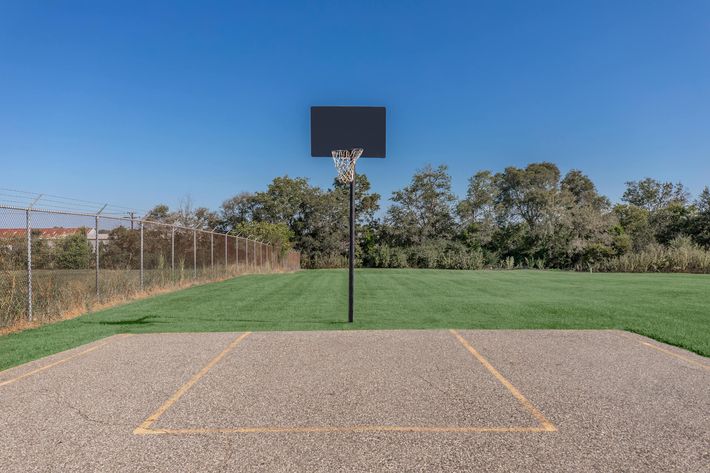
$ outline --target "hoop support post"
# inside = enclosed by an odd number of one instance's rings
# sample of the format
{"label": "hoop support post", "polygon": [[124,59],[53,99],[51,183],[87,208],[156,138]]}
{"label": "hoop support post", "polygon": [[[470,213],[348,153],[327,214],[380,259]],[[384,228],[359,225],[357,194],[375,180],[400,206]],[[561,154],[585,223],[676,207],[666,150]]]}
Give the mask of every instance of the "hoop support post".
{"label": "hoop support post", "polygon": [[356,163],[364,151],[362,148],[355,148],[351,150],[333,150],[332,155],[335,166],[338,173],[338,180],[344,184],[349,184],[349,253],[348,296],[348,323],[353,323],[354,317],[354,286],[355,232],[355,171]]}
{"label": "hoop support post", "polygon": [[349,218],[350,229],[349,240],[349,283],[348,306],[348,323],[353,323],[354,317],[354,268],[355,246],[355,191],[354,168],[353,171],[353,180],[350,181],[349,189],[350,193]]}

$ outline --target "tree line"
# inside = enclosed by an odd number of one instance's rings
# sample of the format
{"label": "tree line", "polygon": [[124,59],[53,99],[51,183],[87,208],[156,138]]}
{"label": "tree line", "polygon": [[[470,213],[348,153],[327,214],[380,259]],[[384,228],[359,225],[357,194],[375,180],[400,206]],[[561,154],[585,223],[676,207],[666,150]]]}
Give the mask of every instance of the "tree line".
{"label": "tree line", "polygon": [[[508,167],[501,172],[479,171],[469,179],[466,195],[460,198],[453,193],[447,166],[426,166],[415,173],[407,186],[392,193],[389,206],[379,218],[381,196],[373,192],[365,174],[356,175],[356,264],[361,267],[470,269],[491,268],[509,268],[566,269],[588,271],[665,271],[710,272],[710,191],[707,186],[694,201],[682,183],[663,182],[650,178],[627,182],[621,202],[614,204],[598,191],[590,178],[577,169],[563,175],[555,164],[541,161],[522,168]],[[343,267],[347,264],[348,232],[348,187],[336,181],[327,189],[311,185],[306,178],[276,177],[263,192],[238,194],[225,201],[217,212],[185,205],[174,213],[163,205],[155,207],[147,218],[197,225],[259,237],[301,251],[303,266],[309,268]]]}

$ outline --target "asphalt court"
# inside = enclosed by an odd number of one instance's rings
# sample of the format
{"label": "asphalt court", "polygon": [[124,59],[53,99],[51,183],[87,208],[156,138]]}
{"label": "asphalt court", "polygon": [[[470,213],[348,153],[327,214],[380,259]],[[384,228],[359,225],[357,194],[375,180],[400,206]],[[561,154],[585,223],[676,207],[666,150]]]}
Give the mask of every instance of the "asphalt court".
{"label": "asphalt court", "polygon": [[233,340],[226,353],[221,352],[217,361],[180,391],[180,398],[172,397],[153,422],[138,430],[138,434],[238,433],[242,432],[414,431],[448,432],[523,431],[555,431],[554,426],[528,401],[489,364],[482,364],[470,350],[471,345],[455,332],[381,332],[314,332],[241,334]]}
{"label": "asphalt court", "polygon": [[566,471],[622,470],[627,471],[704,471],[710,461],[710,365],[706,358],[635,335],[618,331],[516,331],[425,330],[419,331],[349,331],[118,335],[0,373],[0,452],[2,471],[111,471],[368,470],[455,470],[532,471],[544,468]]}

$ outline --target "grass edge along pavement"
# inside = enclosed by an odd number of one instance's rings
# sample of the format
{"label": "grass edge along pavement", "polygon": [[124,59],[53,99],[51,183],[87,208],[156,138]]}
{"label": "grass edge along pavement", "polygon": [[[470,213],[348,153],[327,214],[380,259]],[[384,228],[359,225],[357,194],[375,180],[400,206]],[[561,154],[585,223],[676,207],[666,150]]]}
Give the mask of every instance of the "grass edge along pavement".
{"label": "grass edge along pavement", "polygon": [[411,329],[619,329],[633,332],[710,357],[710,276],[687,274],[580,273],[556,271],[492,271],[396,270],[361,269],[357,271],[356,316],[354,324],[347,324],[347,272],[343,270],[308,270],[284,274],[244,276],[159,295],[26,331],[0,336],[0,370],[120,333],[194,332],[227,332],[275,330]]}

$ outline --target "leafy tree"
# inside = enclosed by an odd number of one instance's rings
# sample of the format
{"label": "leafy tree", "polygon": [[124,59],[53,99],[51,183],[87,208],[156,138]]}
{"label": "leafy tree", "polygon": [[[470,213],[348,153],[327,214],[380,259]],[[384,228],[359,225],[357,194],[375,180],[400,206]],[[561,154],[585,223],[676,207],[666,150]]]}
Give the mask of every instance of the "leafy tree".
{"label": "leafy tree", "polygon": [[113,229],[109,232],[106,244],[100,245],[100,264],[102,268],[117,269],[135,269],[139,268],[140,250],[140,231],[123,227],[118,227]]}
{"label": "leafy tree", "polygon": [[706,186],[696,201],[695,206],[697,210],[697,214],[693,219],[691,225],[691,229],[693,236],[693,240],[698,244],[710,250],[710,189]]}
{"label": "leafy tree", "polygon": [[303,222],[304,215],[307,211],[307,207],[319,190],[312,187],[305,178],[291,178],[287,176],[275,178],[269,185],[266,192],[259,192],[254,195],[253,219],[259,221],[265,221],[273,223],[284,223],[298,234],[298,226]]}
{"label": "leafy tree", "polygon": [[393,205],[389,208],[386,219],[397,242],[405,245],[420,244],[430,240],[451,238],[455,231],[454,207],[456,199],[451,190],[451,178],[447,171],[447,166],[441,165],[435,168],[428,165],[423,169],[417,171],[413,177],[410,185],[400,190],[393,192],[391,199]]}
{"label": "leafy tree", "polygon": [[624,233],[625,233],[631,238],[631,249],[634,251],[640,251],[646,248],[650,244],[654,242],[654,235],[650,223],[650,211],[644,208],[635,205],[621,204],[617,204],[613,210]]}
{"label": "leafy tree", "polygon": [[650,225],[654,232],[655,240],[659,243],[666,245],[679,236],[688,235],[691,229],[692,217],[695,209],[691,206],[687,206],[679,201],[672,201],[666,206],[655,210],[650,216]]}
{"label": "leafy tree", "polygon": [[483,247],[491,242],[496,230],[496,215],[495,202],[498,195],[498,188],[494,175],[489,171],[480,171],[470,178],[466,198],[459,202],[457,208],[457,214],[461,223],[460,239],[464,241],[469,247],[478,248]]}
{"label": "leafy tree", "polygon": [[233,230],[238,234],[257,238],[259,240],[267,242],[280,249],[283,256],[291,247],[290,241],[293,237],[293,233],[285,223],[273,223],[265,222],[246,221],[239,223]]}
{"label": "leafy tree", "polygon": [[[646,179],[628,182],[623,202],[612,207],[609,199],[599,193],[591,179],[578,170],[571,170],[564,177],[553,163],[530,163],[525,168],[509,167],[498,173],[482,170],[470,178],[465,198],[458,202],[451,190],[451,179],[445,166],[429,166],[417,171],[408,185],[392,194],[392,203],[382,219],[378,217],[380,195],[373,193],[366,175],[357,175],[356,192],[356,261],[359,265],[381,267],[481,268],[485,265],[497,267],[505,260],[530,267],[573,268],[579,269],[642,268],[645,261],[656,258],[653,268],[688,268],[687,262],[670,263],[673,254],[696,255],[694,261],[703,261],[703,253],[695,244],[710,248],[710,189],[706,188],[695,203],[690,204],[688,194],[683,185]],[[149,219],[210,228],[218,224],[221,230],[237,230],[286,245],[287,240],[302,253],[303,267],[341,267],[347,263],[349,188],[336,181],[328,190],[310,185],[306,178],[276,177],[263,192],[238,194],[224,202],[219,215],[203,208],[193,209],[188,198],[175,213],[164,206],[156,206],[148,215]],[[108,244],[101,249],[105,263],[135,267],[138,253],[138,232],[125,229],[111,231]],[[165,238],[157,227],[154,233],[148,228],[146,248],[155,243],[156,249],[148,252],[160,254]],[[191,253],[192,236],[177,233],[176,254]],[[21,242],[0,250],[21,252]],[[693,262],[696,271],[703,266]]]}
{"label": "leafy tree", "polygon": [[561,190],[564,192],[569,192],[573,197],[575,205],[580,206],[589,206],[598,210],[607,210],[610,205],[609,198],[598,194],[596,187],[589,177],[585,175],[579,170],[570,170],[561,181]]}
{"label": "leafy tree", "polygon": [[616,254],[617,248],[613,246],[615,241],[612,229],[616,223],[615,216],[609,212],[610,201],[598,193],[591,179],[578,170],[570,170],[562,180],[560,186],[560,201],[565,207],[565,222],[568,227],[567,241],[559,241],[567,248],[560,248],[560,252],[566,250],[567,258],[558,255],[559,260],[566,260],[564,264],[579,267],[583,267],[596,263],[605,258]]}
{"label": "leafy tree", "polygon": [[91,265],[93,250],[86,238],[86,232],[83,228],[78,232],[61,239],[55,250],[55,267],[59,269],[88,269]]}
{"label": "leafy tree", "polygon": [[560,196],[560,171],[553,163],[544,162],[530,164],[525,168],[508,167],[502,173],[496,174],[495,179],[498,190],[495,201],[498,232],[495,244],[501,257],[513,256],[517,261],[526,258],[551,260],[558,259],[565,254],[566,243],[570,238],[568,215],[564,210],[568,204]]}
{"label": "leafy tree", "polygon": [[226,228],[235,228],[239,224],[247,221],[252,220],[256,201],[254,193],[242,192],[224,201],[221,207],[221,218],[223,223]]}
{"label": "leafy tree", "polygon": [[169,207],[164,204],[158,204],[151,209],[144,217],[146,220],[165,223],[174,223],[177,216],[173,213],[171,213]]}
{"label": "leafy tree", "polygon": [[661,182],[651,178],[646,178],[639,181],[630,181],[626,182],[627,188],[622,197],[622,201],[627,203],[647,210],[652,212],[665,207],[674,202],[684,205],[687,203],[689,194],[681,183],[674,184],[670,182]]}
{"label": "leafy tree", "polygon": [[496,201],[500,218],[511,222],[524,221],[531,230],[537,227],[549,226],[548,219],[553,216],[551,212],[555,206],[559,188],[560,172],[556,165],[546,162],[533,163],[522,169],[511,167],[506,168],[503,173],[496,175],[498,190]]}
{"label": "leafy tree", "polygon": [[[361,226],[368,225],[374,221],[376,213],[379,209],[380,194],[371,192],[371,185],[368,178],[365,174],[355,174],[355,205],[356,225]],[[333,191],[335,195],[335,199],[339,209],[348,219],[349,205],[349,184],[345,184],[336,179],[333,181]]]}

